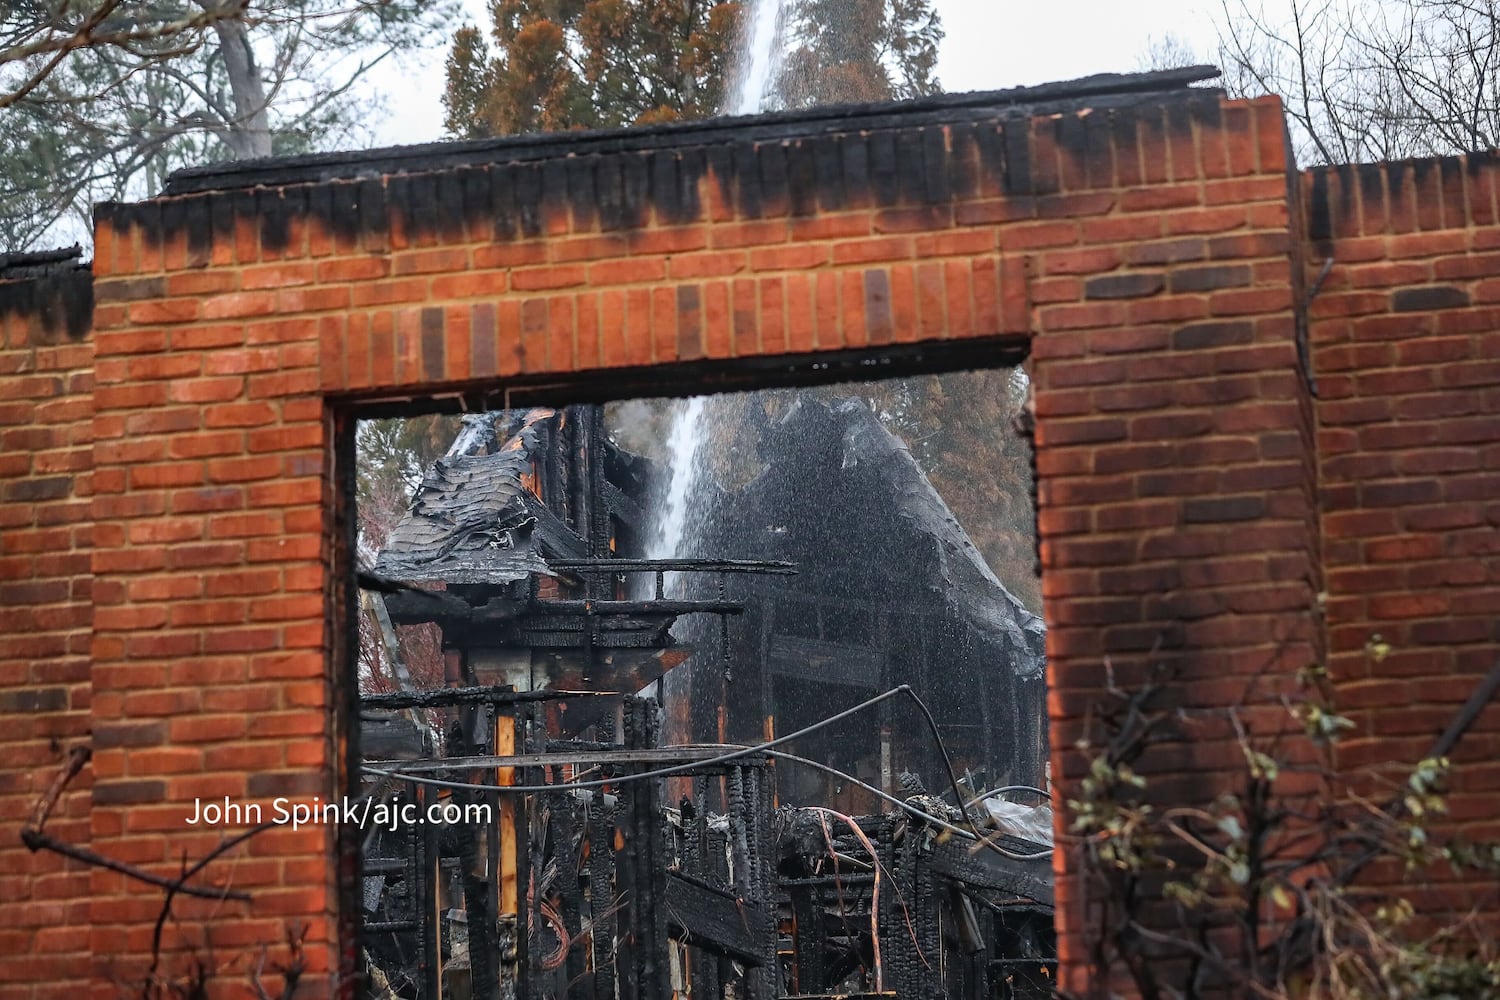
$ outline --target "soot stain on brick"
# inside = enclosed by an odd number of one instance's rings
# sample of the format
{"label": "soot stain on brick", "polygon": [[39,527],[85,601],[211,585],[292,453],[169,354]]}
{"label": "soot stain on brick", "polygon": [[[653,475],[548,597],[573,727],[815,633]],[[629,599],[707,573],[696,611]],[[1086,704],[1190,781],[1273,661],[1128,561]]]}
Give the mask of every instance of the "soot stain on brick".
{"label": "soot stain on brick", "polygon": [[621,160],[622,176],[622,196],[620,206],[620,229],[639,228],[649,214],[649,153],[636,152],[627,155]]}
{"label": "soot stain on brick", "polygon": [[[256,199],[260,225],[260,240],[263,246],[275,252],[284,251],[289,242],[289,231],[288,220],[282,209],[283,193],[280,189],[258,191]],[[171,229],[163,219],[164,228]]]}
{"label": "soot stain on brick", "polygon": [[1406,179],[1404,165],[1401,161],[1374,165],[1380,168],[1388,179],[1389,192],[1392,203],[1396,202],[1404,190]]}
{"label": "soot stain on brick", "polygon": [[837,211],[843,209],[847,202],[843,172],[845,136],[837,136],[799,143],[799,147],[812,162],[815,177],[813,185],[818,193],[818,207],[826,211]]}
{"label": "soot stain on brick", "polygon": [[1381,210],[1379,216],[1383,218],[1386,212],[1385,203],[1385,183],[1386,171],[1382,164],[1361,164],[1357,167],[1361,198],[1367,216],[1372,215],[1371,206],[1380,206]]}
{"label": "soot stain on brick", "polygon": [[707,170],[707,152],[699,146],[682,149],[677,155],[676,188],[666,221],[679,224],[695,221],[702,216],[703,208],[700,197],[700,182]]}
{"label": "soot stain on brick", "polygon": [[1463,218],[1470,218],[1472,214],[1463,203],[1463,189],[1464,166],[1462,156],[1443,156],[1438,162],[1446,203],[1449,190],[1458,193],[1460,197],[1460,204],[1447,204],[1449,213],[1456,211],[1460,212]]}
{"label": "soot stain on brick", "polygon": [[870,188],[870,167],[868,143],[863,136],[850,134],[840,137],[841,157],[843,168],[844,187],[842,193],[844,203],[864,204]]}
{"label": "soot stain on brick", "polygon": [[955,200],[973,199],[977,195],[978,181],[978,157],[977,126],[973,123],[965,123],[944,128],[949,153],[948,164],[952,194]]}
{"label": "soot stain on brick", "polygon": [[1194,109],[1186,103],[1173,103],[1166,106],[1166,133],[1169,138],[1184,139],[1191,143],[1194,138],[1193,126],[1195,118]]}
{"label": "soot stain on brick", "polygon": [[676,154],[672,151],[654,151],[649,154],[647,175],[649,183],[648,203],[655,209],[657,218],[664,222],[669,222],[677,218],[679,214],[674,205],[677,197],[678,181],[678,166]]}
{"label": "soot stain on brick", "polygon": [[1357,183],[1355,168],[1347,163],[1336,166],[1339,179],[1338,217],[1348,228],[1350,232],[1339,235],[1351,235],[1359,230],[1357,215],[1358,210],[1355,195]]}
{"label": "soot stain on brick", "polygon": [[1048,115],[1020,104],[944,121],[927,116],[903,122],[896,113],[878,121],[842,123],[777,138],[721,132],[695,144],[689,132],[683,145],[631,148],[629,139],[572,150],[561,144],[553,157],[444,164],[442,154],[433,154],[414,171],[362,174],[255,188],[210,189],[157,200],[156,207],[119,211],[116,219],[134,221],[156,243],[186,231],[191,261],[207,264],[214,244],[233,240],[245,220],[255,226],[267,253],[285,253],[305,222],[323,226],[347,244],[378,251],[398,218],[408,242],[418,245],[491,236],[500,242],[541,237],[564,220],[571,231],[640,229],[650,222],[679,226],[704,220],[703,183],[717,183],[737,218],[748,220],[846,209],[944,204],[993,192],[1026,196],[1057,180],[1036,159],[1055,148],[1074,160],[1071,176],[1094,188],[1114,183],[1115,150],[1137,149],[1140,122],[1148,120],[1153,137],[1164,138],[1218,122],[1223,113],[1216,93],[1128,103],[1079,104]]}
{"label": "soot stain on brick", "polygon": [[953,190],[951,182],[953,158],[949,150],[947,133],[944,128],[933,126],[923,129],[923,163],[930,166],[923,170],[925,182],[924,200],[929,204],[945,204],[953,200]]}
{"label": "soot stain on brick", "polygon": [[535,164],[516,164],[511,167],[510,172],[514,187],[515,202],[520,228],[520,235],[526,238],[534,238],[540,235],[542,231],[541,198],[542,193],[540,171]]}
{"label": "soot stain on brick", "polygon": [[547,231],[549,221],[560,217],[566,219],[569,214],[568,187],[566,171],[554,163],[537,167],[541,177],[541,200],[543,233]]}
{"label": "soot stain on brick", "polygon": [[762,215],[762,199],[757,157],[754,147],[748,143],[735,143],[730,151],[733,199],[740,214],[759,219]]}
{"label": "soot stain on brick", "polygon": [[773,142],[755,146],[755,155],[759,162],[759,172],[761,203],[758,217],[779,217],[787,214],[790,209],[789,180],[786,144]]}
{"label": "soot stain on brick", "polygon": [[1005,122],[1001,137],[1004,143],[1003,192],[1008,195],[1027,195],[1033,193],[1031,159],[1031,146],[1029,132],[1029,119],[1017,117]]}
{"label": "soot stain on brick", "polygon": [[207,212],[211,219],[210,227],[212,244],[232,246],[236,227],[235,222],[235,202],[231,193],[227,192],[211,196]]}
{"label": "soot stain on brick", "polygon": [[91,329],[94,305],[93,277],[90,265],[80,262],[81,252],[76,249],[27,254],[0,254],[0,316],[32,321],[36,331],[46,338],[64,335],[73,340],[84,339]]}
{"label": "soot stain on brick", "polygon": [[787,149],[788,185],[791,212],[794,216],[803,217],[815,214],[819,209],[820,178],[818,167],[818,145],[832,145],[827,140],[817,141],[798,140],[790,143]]}
{"label": "soot stain on brick", "polygon": [[1409,160],[1413,170],[1413,179],[1419,185],[1424,183],[1436,168],[1436,164],[1434,160],[1422,158]]}
{"label": "soot stain on brick", "polygon": [[406,193],[410,200],[405,207],[407,237],[415,246],[428,242],[421,237],[433,235],[441,226],[438,216],[437,192],[435,178],[430,174],[416,174],[406,180]]}
{"label": "soot stain on brick", "polygon": [[925,200],[927,191],[926,178],[927,172],[923,129],[911,130],[901,130],[896,133],[895,160],[897,202],[908,204],[919,204]]}
{"label": "soot stain on brick", "polygon": [[1332,237],[1332,223],[1329,204],[1328,173],[1324,167],[1313,171],[1307,223],[1309,240],[1321,243],[1329,242]]}
{"label": "soot stain on brick", "polygon": [[868,139],[871,202],[877,205],[893,205],[899,198],[899,178],[897,164],[896,136],[888,130],[873,133]]}
{"label": "soot stain on brick", "polygon": [[1003,184],[1006,172],[1006,130],[999,122],[988,122],[978,125],[975,130],[976,158],[976,180],[983,177],[993,183],[998,182]]}
{"label": "soot stain on brick", "polygon": [[1500,159],[1500,152],[1492,149],[1478,152],[1472,152],[1465,154],[1462,158],[1466,172],[1472,177],[1477,177],[1484,171],[1493,167]]}
{"label": "soot stain on brick", "polygon": [[487,227],[480,225],[481,220],[488,220],[491,201],[490,169],[485,167],[468,167],[460,169],[464,216],[469,225],[471,239],[480,239]]}
{"label": "soot stain on brick", "polygon": [[461,177],[455,173],[433,175],[433,184],[437,208],[438,230],[437,234],[443,242],[461,241],[465,238],[466,218],[464,199],[464,190]]}
{"label": "soot stain on brick", "polygon": [[1065,115],[1059,120],[1056,137],[1059,150],[1080,161],[1087,161],[1090,155],[1089,140],[1084,118],[1077,115]]}
{"label": "soot stain on brick", "polygon": [[576,231],[589,228],[598,221],[597,168],[593,157],[570,156],[562,163],[566,173],[567,189],[567,199],[573,213],[571,224]]}
{"label": "soot stain on brick", "polygon": [[625,228],[624,193],[624,183],[621,162],[612,158],[604,158],[598,165],[595,178],[596,203],[595,208],[600,230],[606,234]]}

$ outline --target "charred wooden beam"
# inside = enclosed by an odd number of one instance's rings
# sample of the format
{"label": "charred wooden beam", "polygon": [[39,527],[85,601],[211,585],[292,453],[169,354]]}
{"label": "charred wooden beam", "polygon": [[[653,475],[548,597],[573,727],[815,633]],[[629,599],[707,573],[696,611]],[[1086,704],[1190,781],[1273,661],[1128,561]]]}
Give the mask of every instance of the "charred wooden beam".
{"label": "charred wooden beam", "polygon": [[794,923],[795,981],[797,994],[805,995],[828,987],[825,954],[827,944],[821,903],[813,889],[805,884],[789,888]]}
{"label": "charred wooden beam", "polygon": [[685,877],[681,873],[669,872],[665,881],[663,899],[667,924],[673,937],[697,947],[757,967],[765,963],[766,941],[774,938],[774,928],[770,915],[760,906]]}
{"label": "charred wooden beam", "polygon": [[[651,767],[697,764],[740,749],[732,746],[695,746],[612,750],[564,750],[506,755],[481,755],[441,758],[425,761],[367,761],[367,767],[380,770],[392,770],[415,774],[454,769],[523,767],[564,765],[618,767],[624,765],[643,765]],[[764,765],[763,758],[747,755],[734,760],[735,767]]]}
{"label": "charred wooden beam", "polygon": [[551,568],[581,571],[653,571],[735,573],[746,573],[780,575],[794,575],[798,572],[796,563],[781,561],[718,559],[572,559],[560,558],[548,561]]}
{"label": "charred wooden beam", "polygon": [[548,600],[535,602],[528,610],[531,614],[555,616],[582,615],[595,617],[615,615],[678,615],[690,613],[740,614],[745,611],[743,603],[728,601],[702,601],[665,599],[644,601],[610,600],[591,601],[583,600]]}
{"label": "charred wooden beam", "polygon": [[510,624],[521,614],[525,607],[525,601],[517,599],[493,598],[480,605],[474,605],[457,594],[441,591],[407,591],[386,595],[384,603],[392,621],[398,624],[416,624],[436,622],[445,628]]}
{"label": "charred wooden beam", "polygon": [[[933,848],[929,861],[933,873],[972,886],[996,890],[1051,906],[1054,902],[1051,859],[1019,860],[1005,857],[993,851],[964,842],[950,841]],[[1034,853],[1041,849],[1040,845],[1005,837],[1006,847],[1018,853]]]}
{"label": "charred wooden beam", "polygon": [[606,480],[601,483],[601,496],[610,512],[632,528],[638,530],[642,529],[647,523],[646,516],[637,503],[618,487]]}
{"label": "charred wooden beam", "polygon": [[598,691],[552,690],[516,691],[499,687],[477,687],[447,688],[361,696],[361,707],[389,709],[448,707],[479,704],[502,705],[581,698],[613,697],[615,692]]}
{"label": "charred wooden beam", "polygon": [[537,518],[536,530],[540,533],[544,549],[550,550],[550,554],[572,558],[588,558],[588,548],[586,540],[576,532],[544,502],[538,500],[523,489],[517,496],[517,501],[524,506],[529,514]]}

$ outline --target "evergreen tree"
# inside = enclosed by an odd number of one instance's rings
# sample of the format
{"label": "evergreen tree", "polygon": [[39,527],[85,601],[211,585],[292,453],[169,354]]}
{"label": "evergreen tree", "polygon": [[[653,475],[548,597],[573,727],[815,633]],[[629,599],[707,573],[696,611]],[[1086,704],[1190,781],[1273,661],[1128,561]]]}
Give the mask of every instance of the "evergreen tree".
{"label": "evergreen tree", "polygon": [[447,127],[451,134],[465,138],[576,128],[598,128],[712,115],[721,102],[740,5],[716,0],[494,0],[489,35],[495,51],[478,28],[466,27],[457,32],[448,60]]}
{"label": "evergreen tree", "polygon": [[931,0],[797,0],[792,9],[793,47],[786,55],[780,79],[781,99],[786,106],[795,107],[914,98],[939,92],[940,86],[934,74],[938,44],[944,36]]}
{"label": "evergreen tree", "polygon": [[[722,109],[750,0],[494,0],[488,33],[472,25],[459,30],[449,53],[446,126],[451,134],[463,138],[576,128],[597,128],[711,116]],[[938,91],[933,72],[941,29],[931,0],[785,0],[784,39],[789,45],[773,106],[808,107],[824,103],[913,97]]]}

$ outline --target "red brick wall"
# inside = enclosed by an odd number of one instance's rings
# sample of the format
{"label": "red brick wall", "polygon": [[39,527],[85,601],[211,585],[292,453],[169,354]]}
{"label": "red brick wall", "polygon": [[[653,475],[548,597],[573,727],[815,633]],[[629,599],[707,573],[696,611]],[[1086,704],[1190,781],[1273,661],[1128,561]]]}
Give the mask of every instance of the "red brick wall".
{"label": "red brick wall", "polygon": [[[319,189],[270,193],[293,207],[285,228],[267,237],[265,192],[251,215],[197,237],[175,219],[234,217],[236,195],[212,193],[102,216],[98,310],[96,726],[128,716],[134,739],[101,756],[94,814],[96,847],[153,862],[192,795],[335,792],[328,731],[323,510],[326,469],[323,394],[433,392],[501,377],[957,338],[1034,335],[1044,565],[1048,587],[1058,775],[1079,773],[1073,742],[1107,654],[1126,672],[1162,633],[1187,666],[1185,699],[1228,699],[1228,677],[1276,662],[1292,669],[1311,658],[1308,622],[1280,623],[1312,603],[1307,431],[1293,341],[1288,193],[1278,104],[1224,104],[1211,97],[1124,111],[1040,117],[1010,125],[925,127],[841,142],[866,144],[870,182],[779,192],[766,162],[820,158],[817,140],[752,150],[750,172],[709,150],[694,190],[618,228],[598,200],[559,193],[528,217],[493,212],[495,192],[520,190],[533,166],[468,168],[386,184],[334,183],[329,200],[390,224],[339,231],[319,223]],[[269,858],[324,874],[315,889],[259,893],[251,926],[269,937],[277,920],[328,912],[327,844],[309,835],[258,842],[255,875],[268,889],[286,880]],[[105,878],[94,910],[96,950],[142,951],[132,887]],[[1182,765],[1189,787],[1232,763],[1226,744]],[[1077,888],[1063,879],[1064,959],[1076,958]],[[914,149],[926,172],[890,154]],[[673,153],[677,177],[691,174],[685,155]],[[273,788],[247,771],[284,775]],[[450,213],[422,214],[451,197]],[[246,722],[236,704],[264,713]]]}
{"label": "red brick wall", "polygon": [[[1086,758],[1072,747],[1112,668],[1129,685],[1149,661],[1175,665],[1183,704],[1220,707],[1238,699],[1257,670],[1283,680],[1321,657],[1319,551],[1329,562],[1329,639],[1341,680],[1355,666],[1373,620],[1398,650],[1385,664],[1414,671],[1410,643],[1450,650],[1455,678],[1480,670],[1465,652],[1495,645],[1445,622],[1481,620],[1487,580],[1422,577],[1484,561],[1483,536],[1466,524],[1427,524],[1427,549],[1399,557],[1413,579],[1463,614],[1403,618],[1392,586],[1357,591],[1350,576],[1404,528],[1343,521],[1374,484],[1420,472],[1337,465],[1341,456],[1425,461],[1446,453],[1400,437],[1401,404],[1355,369],[1419,369],[1431,381],[1399,390],[1419,409],[1448,384],[1470,387],[1474,414],[1425,413],[1423,426],[1483,427],[1469,418],[1494,415],[1494,334],[1476,326],[1490,279],[1436,268],[1494,268],[1477,227],[1406,237],[1333,236],[1340,262],[1317,297],[1313,335],[1324,394],[1315,411],[1298,350],[1302,258],[1315,270],[1324,250],[1300,239],[1306,194],[1310,232],[1330,224],[1328,183],[1289,172],[1279,103],[1201,96],[1026,119],[932,114],[756,142],[732,135],[526,161],[519,157],[370,179],[217,190],[100,209],[95,267],[98,304],[91,343],[44,356],[76,381],[34,382],[44,354],[9,320],[2,386],[7,491],[50,476],[27,437],[43,427],[43,399],[77,406],[58,432],[92,461],[92,497],[36,507],[15,539],[52,554],[61,551],[42,518],[87,513],[93,529],[91,565],[16,558],[7,528],[3,584],[68,581],[6,604],[16,632],[92,644],[69,660],[64,706],[3,703],[42,771],[57,758],[40,726],[70,742],[93,730],[92,788],[70,802],[74,837],[107,854],[171,873],[181,852],[203,854],[219,835],[182,826],[193,797],[335,796],[340,785],[334,578],[333,412],[352,400],[484,391],[535,379],[651,378],[654,366],[943,340],[1028,345],[1034,363],[1041,532],[1049,637],[1054,773],[1066,797]],[[250,906],[180,904],[190,945],[230,957],[278,940],[288,920],[309,924],[313,972],[337,968],[338,887],[329,830],[267,833],[209,875],[255,894]],[[91,872],[45,883],[86,933],[55,935],[48,913],[34,912],[7,957],[37,938],[79,951],[68,963],[26,959],[0,1000],[58,994],[61,971],[91,981],[100,1000],[142,969],[160,896],[109,873]],[[1463,285],[1473,305],[1424,313],[1422,335],[1370,342],[1401,355],[1359,356],[1355,245],[1374,260],[1431,254],[1432,278]],[[1204,800],[1241,761],[1224,734],[1204,733],[1187,754],[1158,760],[1153,784],[1162,794]],[[1065,981],[1082,983],[1083,893],[1059,855],[1058,902]],[[1494,500],[1416,491],[1397,501],[1417,517],[1495,518]],[[1337,424],[1338,405],[1368,391],[1383,405],[1384,445]],[[30,764],[0,773],[7,831],[44,780]],[[1406,264],[1379,263],[1368,316],[1412,303],[1383,283],[1420,284]],[[14,886],[44,885],[40,872],[75,870],[0,847]],[[1475,466],[1448,480],[1471,494],[1495,483],[1494,435]],[[3,663],[29,692],[40,654],[17,645]],[[302,987],[310,998],[332,987],[316,974]],[[1456,687],[1423,692],[1435,702],[1462,698]]]}
{"label": "red brick wall", "polygon": [[[1318,411],[1329,659],[1342,707],[1359,725],[1342,746],[1340,762],[1349,767],[1420,759],[1500,655],[1500,228],[1496,225],[1500,162],[1488,156],[1313,171],[1307,178],[1309,269],[1334,261],[1309,311],[1319,391]],[[1449,805],[1454,828],[1474,839],[1500,837],[1500,706],[1491,703],[1453,755],[1456,767]],[[1382,659],[1375,648],[1382,642],[1391,649]]]}
{"label": "red brick wall", "polygon": [[[1037,249],[1031,257],[1042,578],[1046,603],[1054,776],[1063,790],[1084,775],[1093,753],[1075,749],[1108,682],[1106,663],[1120,687],[1138,690],[1158,667],[1174,671],[1173,696],[1185,707],[1234,705],[1250,690],[1258,673],[1284,680],[1320,655],[1312,609],[1317,591],[1311,412],[1297,353],[1293,210],[1280,108],[1276,101],[1227,104],[1217,128],[1203,123],[1149,151],[1144,167],[1157,171],[1149,185],[1117,174],[1108,216],[1077,222],[1076,239]],[[1154,795],[1166,800],[1208,801],[1244,764],[1232,733],[1203,727],[1188,748],[1150,755],[1141,763]],[[1085,885],[1064,864],[1057,890],[1063,983],[1075,990],[1086,986]],[[1138,168],[1116,155],[1117,171]]]}
{"label": "red brick wall", "polygon": [[[91,711],[90,436],[93,346],[88,338],[47,317],[36,293],[45,280],[0,281],[0,832],[0,999],[31,997],[34,983],[60,995],[83,988],[89,981],[89,873],[54,855],[30,855],[18,836],[35,800],[48,788],[67,747],[87,741]],[[90,831],[90,776],[85,772],[58,805],[45,829],[59,838],[87,845]]]}
{"label": "red brick wall", "polygon": [[[273,301],[251,316],[240,307],[267,294],[254,287],[266,270],[228,265],[194,269],[104,222],[99,225],[96,258],[94,437],[93,803],[92,846],[101,853],[169,874],[217,846],[222,832],[187,827],[193,798],[265,803],[282,794],[299,800],[336,791],[328,628],[331,486],[324,403],[317,393],[318,319],[282,315]],[[290,921],[308,925],[309,972],[332,969],[332,830],[314,826],[261,833],[232,861],[209,869],[209,884],[229,884],[254,895],[252,906],[182,899],[174,909],[188,931],[168,938],[176,964],[188,954],[253,955],[260,944],[276,945]],[[112,979],[140,976],[162,895],[106,870],[94,871],[90,882],[89,936],[97,996],[113,995]],[[314,974],[302,988],[311,997],[328,990],[328,980]],[[231,984],[244,978],[243,960],[222,976]]]}

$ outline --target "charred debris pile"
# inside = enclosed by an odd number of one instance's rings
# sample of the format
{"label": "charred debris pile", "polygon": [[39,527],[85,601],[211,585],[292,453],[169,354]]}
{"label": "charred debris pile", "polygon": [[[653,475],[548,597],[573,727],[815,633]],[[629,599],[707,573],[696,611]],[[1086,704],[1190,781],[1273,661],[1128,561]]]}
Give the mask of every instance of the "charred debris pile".
{"label": "charred debris pile", "polygon": [[[1002,587],[900,441],[859,400],[811,400],[746,424],[769,459],[760,473],[733,484],[706,482],[694,500],[695,532],[672,559],[644,559],[664,476],[656,465],[617,446],[597,405],[470,415],[449,453],[430,467],[407,512],[361,578],[361,613],[382,636],[386,659],[400,661],[399,629],[419,625],[440,630],[442,684],[419,684],[401,662],[385,663],[385,689],[363,695],[359,735],[364,793],[444,820],[391,826],[363,835],[361,956],[368,995],[382,1000],[748,998],[859,996],[990,998],[1048,996],[1053,949],[1049,811],[1041,804],[1045,750],[1041,623]],[[935,710],[935,726],[914,699],[894,690],[904,684]]]}

